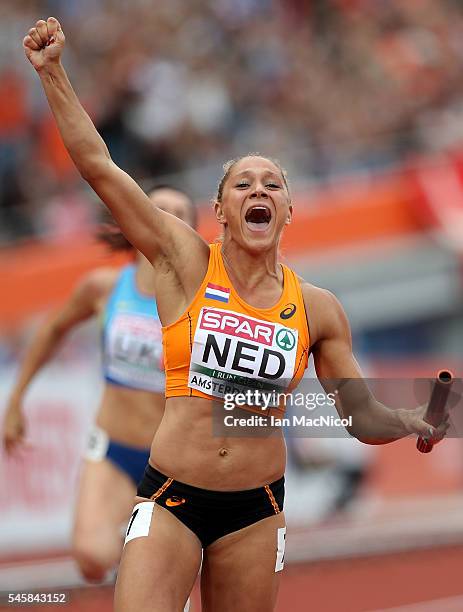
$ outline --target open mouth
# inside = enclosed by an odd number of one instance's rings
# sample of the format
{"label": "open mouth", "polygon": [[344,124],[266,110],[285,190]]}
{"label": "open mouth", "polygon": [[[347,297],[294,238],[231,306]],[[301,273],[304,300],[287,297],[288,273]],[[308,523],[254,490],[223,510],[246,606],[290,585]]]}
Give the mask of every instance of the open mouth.
{"label": "open mouth", "polygon": [[247,211],[245,217],[245,221],[249,229],[256,231],[264,231],[269,226],[271,219],[271,212],[269,208],[265,206],[260,205],[256,205]]}

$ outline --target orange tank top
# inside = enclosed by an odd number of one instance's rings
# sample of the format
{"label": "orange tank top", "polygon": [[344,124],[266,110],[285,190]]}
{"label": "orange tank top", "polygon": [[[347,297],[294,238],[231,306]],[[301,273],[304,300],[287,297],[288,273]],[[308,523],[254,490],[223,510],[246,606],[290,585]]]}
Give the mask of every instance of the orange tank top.
{"label": "orange tank top", "polygon": [[231,393],[236,394],[248,389],[290,391],[297,386],[307,366],[309,350],[309,333],[300,283],[295,273],[283,264],[284,279],[282,295],[277,303],[271,308],[262,309],[253,307],[240,298],[231,283],[223,263],[220,244],[211,244],[207,274],[190,305],[177,321],[163,328],[163,344],[166,380],[166,397],[181,396],[195,396],[209,399],[222,398]]}

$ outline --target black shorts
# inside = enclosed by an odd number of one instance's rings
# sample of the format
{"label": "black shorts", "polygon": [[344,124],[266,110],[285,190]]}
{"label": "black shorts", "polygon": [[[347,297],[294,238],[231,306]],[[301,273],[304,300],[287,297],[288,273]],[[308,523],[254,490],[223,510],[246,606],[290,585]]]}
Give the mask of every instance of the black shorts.
{"label": "black shorts", "polygon": [[148,464],[143,477],[138,487],[137,495],[144,498],[149,499],[160,505],[176,516],[182,523],[195,533],[205,548],[219,538],[253,524],[265,518],[278,514],[283,510],[284,498],[284,477],[268,485],[254,489],[229,492],[215,491],[203,489],[179,482],[164,475]]}

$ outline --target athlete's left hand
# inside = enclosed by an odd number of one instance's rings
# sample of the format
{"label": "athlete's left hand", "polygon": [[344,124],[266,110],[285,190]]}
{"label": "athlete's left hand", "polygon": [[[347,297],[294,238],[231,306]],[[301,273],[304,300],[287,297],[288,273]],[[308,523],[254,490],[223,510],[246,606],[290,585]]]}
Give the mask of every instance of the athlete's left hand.
{"label": "athlete's left hand", "polygon": [[436,427],[432,426],[426,421],[424,419],[427,409],[427,405],[423,405],[411,410],[400,410],[400,418],[404,431],[404,435],[415,434],[429,441],[431,441],[435,444],[441,441],[445,436],[450,426],[449,419],[449,413],[446,412],[440,424]]}

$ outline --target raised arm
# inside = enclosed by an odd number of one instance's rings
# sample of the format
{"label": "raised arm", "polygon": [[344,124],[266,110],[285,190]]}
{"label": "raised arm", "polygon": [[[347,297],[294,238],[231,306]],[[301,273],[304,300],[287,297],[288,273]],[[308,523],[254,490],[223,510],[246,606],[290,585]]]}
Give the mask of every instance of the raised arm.
{"label": "raised arm", "polygon": [[348,432],[363,442],[371,444],[382,444],[395,441],[410,434],[416,434],[428,438],[433,437],[438,439],[444,435],[448,426],[446,420],[437,428],[431,427],[423,418],[426,408],[422,406],[412,410],[388,408],[374,397],[363,378],[360,368],[353,354],[350,327],[345,312],[336,297],[328,291],[304,283],[303,292],[313,345],[312,352],[317,375],[326,392],[337,394],[336,406],[341,416],[352,417],[352,427]]}
{"label": "raised arm", "polygon": [[175,269],[183,270],[192,258],[196,260],[203,258],[207,267],[208,248],[197,233],[179,219],[154,207],[146,195],[136,182],[113,162],[106,146],[78,99],[61,64],[61,57],[65,42],[65,36],[58,21],[51,16],[47,21],[39,20],[23,40],[24,52],[38,74],[65,145],[79,172],[108,207],[128,240],[153,263],[161,255]]}
{"label": "raised arm", "polygon": [[26,352],[18,373],[17,378],[11,393],[4,419],[3,434],[3,442],[8,453],[19,443],[23,440],[25,433],[25,424],[23,412],[23,399],[28,387],[35,376],[46,363],[54,356],[61,341],[68,332],[78,324],[96,314],[100,303],[106,298],[114,284],[117,274],[115,269],[104,268],[93,271],[83,278],[77,286],[64,306],[40,327]]}

